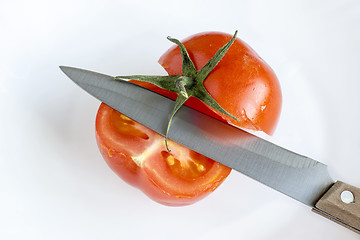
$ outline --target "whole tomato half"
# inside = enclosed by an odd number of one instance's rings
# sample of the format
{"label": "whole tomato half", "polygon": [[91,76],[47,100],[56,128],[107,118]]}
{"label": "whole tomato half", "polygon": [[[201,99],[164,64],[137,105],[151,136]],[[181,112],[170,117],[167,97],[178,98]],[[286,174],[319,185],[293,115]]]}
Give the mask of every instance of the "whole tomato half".
{"label": "whole tomato half", "polygon": [[[207,77],[203,84],[212,97],[218,102],[221,107],[234,116],[238,118],[238,121],[209,107],[197,98],[189,98],[184,104],[197,110],[241,128],[246,128],[251,130],[262,131],[270,135],[274,132],[281,112],[282,98],[280,84],[274,72],[266,62],[248,45],[243,41],[237,38],[228,51],[218,64]],[[229,34],[218,32],[207,32],[194,35],[182,41],[188,52],[191,59],[195,65],[196,69],[202,68],[217,51],[233,37]],[[159,58],[159,62],[169,75],[182,74],[182,60],[179,48],[178,46],[173,46]],[[133,82],[171,98],[176,99],[176,94],[172,92],[162,89],[152,84],[136,81],[131,81]]]}
{"label": "whole tomato half", "polygon": [[172,206],[188,205],[201,199],[214,190],[221,184],[230,173],[231,169],[191,150],[173,141],[169,140],[168,144],[171,148],[171,153],[168,152],[165,145],[165,138],[152,130],[136,122],[108,106],[102,103],[98,111],[96,119],[96,138],[101,153],[105,160],[112,170],[120,176],[123,180],[132,185],[139,188],[152,199],[161,204]]}
{"label": "whole tomato half", "polygon": [[[105,160],[112,170],[128,183],[139,188],[152,199],[161,204],[172,206],[179,206],[191,204],[203,198],[218,187],[230,173],[231,169],[174,142],[167,140],[172,152],[167,151],[164,137],[127,117],[106,105],[101,103],[96,119],[96,137],[99,148]],[[280,87],[277,77],[269,66],[245,43],[237,38],[224,56],[203,82],[204,87],[222,108],[238,119],[238,121],[208,106],[199,99],[191,97],[184,104],[233,125],[243,128],[263,131],[271,135],[276,126],[280,113],[282,100]],[[197,70],[203,67],[214,55],[218,50],[233,37],[229,34],[214,32],[207,32],[194,35],[182,41]],[[159,62],[170,75],[177,75],[182,73],[182,57],[179,46],[174,46],[161,56]],[[160,88],[150,83],[132,80],[130,81],[173,99],[177,99],[177,94]]]}

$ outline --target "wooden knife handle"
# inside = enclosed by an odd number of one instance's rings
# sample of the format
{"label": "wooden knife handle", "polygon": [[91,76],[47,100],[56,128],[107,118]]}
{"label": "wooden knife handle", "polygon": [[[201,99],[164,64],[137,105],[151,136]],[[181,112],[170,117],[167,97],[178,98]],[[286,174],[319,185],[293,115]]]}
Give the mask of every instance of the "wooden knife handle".
{"label": "wooden knife handle", "polygon": [[316,204],[313,210],[315,212],[334,221],[335,222],[344,226],[360,234],[360,189],[340,181],[337,181],[321,198]]}

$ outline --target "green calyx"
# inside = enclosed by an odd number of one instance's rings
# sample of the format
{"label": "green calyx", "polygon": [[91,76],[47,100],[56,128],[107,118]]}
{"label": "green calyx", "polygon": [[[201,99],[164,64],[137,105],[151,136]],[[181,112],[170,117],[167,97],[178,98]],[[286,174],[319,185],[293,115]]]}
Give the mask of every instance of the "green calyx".
{"label": "green calyx", "polygon": [[204,87],[203,82],[224,56],[237,37],[237,30],[231,40],[216,52],[213,58],[210,59],[204,67],[197,71],[194,64],[190,58],[185,46],[178,40],[173,38],[168,37],[167,39],[176,44],[180,47],[180,49],[183,61],[182,70],[182,75],[156,76],[135,75],[129,76],[116,76],[114,80],[136,80],[151,83],[161,88],[178,94],[167,128],[165,139],[166,148],[170,152],[167,142],[169,132],[172,120],[178,110],[186,101],[189,97],[193,97],[197,98],[209,106],[226,115],[238,121],[238,119],[223,109],[211,96]]}

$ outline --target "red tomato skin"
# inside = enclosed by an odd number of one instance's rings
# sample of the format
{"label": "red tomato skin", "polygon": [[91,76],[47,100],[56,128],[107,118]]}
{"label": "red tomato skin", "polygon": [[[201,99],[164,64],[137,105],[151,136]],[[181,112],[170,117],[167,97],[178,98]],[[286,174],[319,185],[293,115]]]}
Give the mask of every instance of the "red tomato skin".
{"label": "red tomato skin", "polygon": [[[226,54],[215,68],[204,81],[204,85],[206,89],[219,104],[228,112],[239,119],[239,122],[209,107],[199,100],[191,97],[185,104],[197,110],[236,126],[253,130],[261,130],[268,134],[272,134],[276,127],[281,112],[282,98],[280,84],[275,74],[268,64],[260,58],[256,52],[243,41],[237,38]],[[219,32],[207,32],[194,35],[182,41],[188,52],[190,57],[198,70],[204,66],[214,55],[216,51],[229,41],[233,37],[231,35]],[[182,74],[182,60],[180,50],[178,46],[173,46],[160,57],[159,62],[170,75]],[[176,99],[176,94],[159,88],[153,85],[132,80],[133,82],[171,98]]]}
{"label": "red tomato skin", "polygon": [[[166,156],[170,156],[166,149],[164,142],[164,138],[157,133],[137,123],[131,125],[145,134],[139,134],[135,137],[131,134],[124,135],[123,131],[119,131],[118,122],[122,120],[119,112],[102,103],[99,108],[96,119],[96,138],[98,146],[103,157],[110,168],[121,178],[129,184],[143,191],[148,197],[161,204],[169,206],[183,206],[192,204],[202,199],[215,190],[226,178],[230,174],[231,169],[223,165],[190,150],[178,144],[171,141],[169,142],[175,161],[192,159],[198,164],[205,166],[206,170],[202,173],[193,175],[189,169],[180,167],[175,164],[171,165],[166,161]],[[146,158],[142,163],[140,167],[132,158],[147,151]],[[181,159],[183,155],[188,157]]]}

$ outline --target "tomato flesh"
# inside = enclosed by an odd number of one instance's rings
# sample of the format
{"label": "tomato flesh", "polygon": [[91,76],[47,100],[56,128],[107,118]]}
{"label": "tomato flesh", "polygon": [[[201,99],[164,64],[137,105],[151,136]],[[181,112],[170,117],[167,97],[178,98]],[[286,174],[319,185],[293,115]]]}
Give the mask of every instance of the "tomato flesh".
{"label": "tomato flesh", "polygon": [[169,140],[168,144],[172,151],[170,153],[166,150],[164,137],[144,126],[134,121],[106,105],[101,103],[96,119],[96,138],[100,151],[110,168],[120,176],[125,181],[134,186],[139,188],[152,199],[162,204],[172,206],[179,206],[191,204],[203,198],[218,187],[230,173],[231,169],[222,165],[177,143]]}

